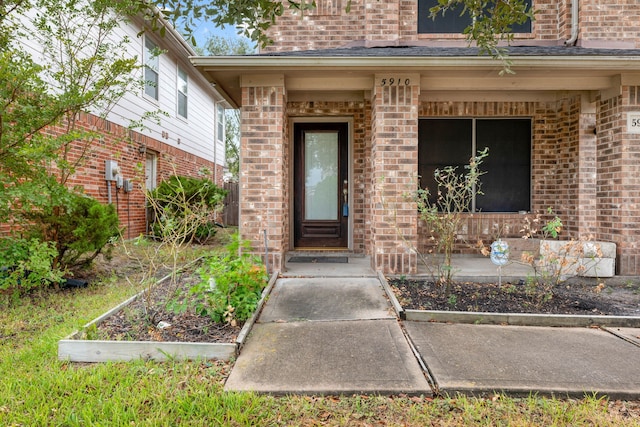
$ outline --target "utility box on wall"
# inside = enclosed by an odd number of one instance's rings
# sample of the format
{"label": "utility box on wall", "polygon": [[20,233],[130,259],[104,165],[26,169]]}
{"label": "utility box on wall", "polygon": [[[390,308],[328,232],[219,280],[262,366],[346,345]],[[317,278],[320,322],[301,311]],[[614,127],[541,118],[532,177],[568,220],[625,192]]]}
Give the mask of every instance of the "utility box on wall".
{"label": "utility box on wall", "polygon": [[119,168],[117,162],[118,161],[110,160],[106,160],[105,163],[105,180],[108,181],[115,181],[117,176],[119,172]]}

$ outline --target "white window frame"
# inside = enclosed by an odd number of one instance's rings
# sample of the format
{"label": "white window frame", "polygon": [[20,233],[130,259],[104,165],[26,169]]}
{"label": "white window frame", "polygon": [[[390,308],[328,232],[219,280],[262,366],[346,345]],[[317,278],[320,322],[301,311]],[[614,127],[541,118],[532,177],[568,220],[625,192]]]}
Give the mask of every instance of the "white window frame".
{"label": "white window frame", "polygon": [[223,106],[219,104],[216,104],[216,137],[217,141],[224,143],[225,141],[225,110]]}
{"label": "white window frame", "polygon": [[155,101],[159,101],[160,93],[160,55],[158,49],[158,45],[145,35],[144,39],[143,50],[144,72],[144,96]]}
{"label": "white window frame", "polygon": [[157,166],[158,158],[157,153],[149,151],[146,152],[145,167],[145,182],[146,190],[149,191],[154,190],[157,186]]}
{"label": "white window frame", "polygon": [[[178,116],[184,119],[188,119],[188,95],[189,77],[187,72],[182,67],[178,66],[177,69],[176,85],[177,89],[176,94],[176,111]],[[181,102],[182,98],[184,104],[182,110],[181,106]],[[184,77],[183,79],[182,74]]]}

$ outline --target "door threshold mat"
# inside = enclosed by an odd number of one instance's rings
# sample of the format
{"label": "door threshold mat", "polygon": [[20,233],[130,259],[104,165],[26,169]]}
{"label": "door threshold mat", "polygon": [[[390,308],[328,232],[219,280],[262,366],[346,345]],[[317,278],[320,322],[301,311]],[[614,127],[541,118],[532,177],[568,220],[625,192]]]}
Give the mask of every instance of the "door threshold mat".
{"label": "door threshold mat", "polygon": [[294,263],[348,263],[348,257],[344,256],[292,256],[287,262]]}

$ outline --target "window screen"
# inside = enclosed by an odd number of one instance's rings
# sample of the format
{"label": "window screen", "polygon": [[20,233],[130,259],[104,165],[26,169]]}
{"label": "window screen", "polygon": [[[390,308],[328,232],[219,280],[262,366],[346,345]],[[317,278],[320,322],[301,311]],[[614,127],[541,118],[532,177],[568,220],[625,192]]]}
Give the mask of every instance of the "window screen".
{"label": "window screen", "polygon": [[489,212],[514,212],[522,210],[530,210],[531,140],[531,120],[527,118],[509,119],[474,119],[470,118],[458,119],[433,118],[419,120],[419,165],[420,183],[423,188],[429,188],[434,203],[437,189],[433,176],[436,169],[441,169],[447,166],[455,166],[460,174],[466,173],[465,165],[468,165],[470,158],[485,147],[489,147],[489,155],[484,159],[480,168],[485,174],[480,178],[482,195],[478,194],[475,201],[476,211]]}

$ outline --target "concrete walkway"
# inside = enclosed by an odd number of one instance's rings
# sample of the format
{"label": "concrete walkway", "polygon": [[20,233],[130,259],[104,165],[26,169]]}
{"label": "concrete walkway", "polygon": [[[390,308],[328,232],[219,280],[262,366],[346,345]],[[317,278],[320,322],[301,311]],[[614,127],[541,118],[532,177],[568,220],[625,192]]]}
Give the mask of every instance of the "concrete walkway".
{"label": "concrete walkway", "polygon": [[362,262],[358,268],[354,264],[343,271],[347,277],[337,277],[341,267],[334,265],[312,265],[305,268],[316,269],[316,275],[329,271],[328,277],[310,277],[303,272],[305,266],[296,266],[301,277],[282,278],[278,280],[233,369],[224,388],[230,391],[252,391],[279,394],[397,394],[424,395],[461,393],[486,396],[501,391],[513,395],[537,394],[580,397],[587,393],[602,393],[614,398],[640,399],[640,328],[562,328],[519,326],[498,326],[399,321],[379,281]]}
{"label": "concrete walkway", "polygon": [[224,388],[229,391],[253,391],[277,394],[397,394],[431,395],[431,390],[377,279],[373,278],[337,278],[307,279],[279,279],[274,289],[237,360]]}

